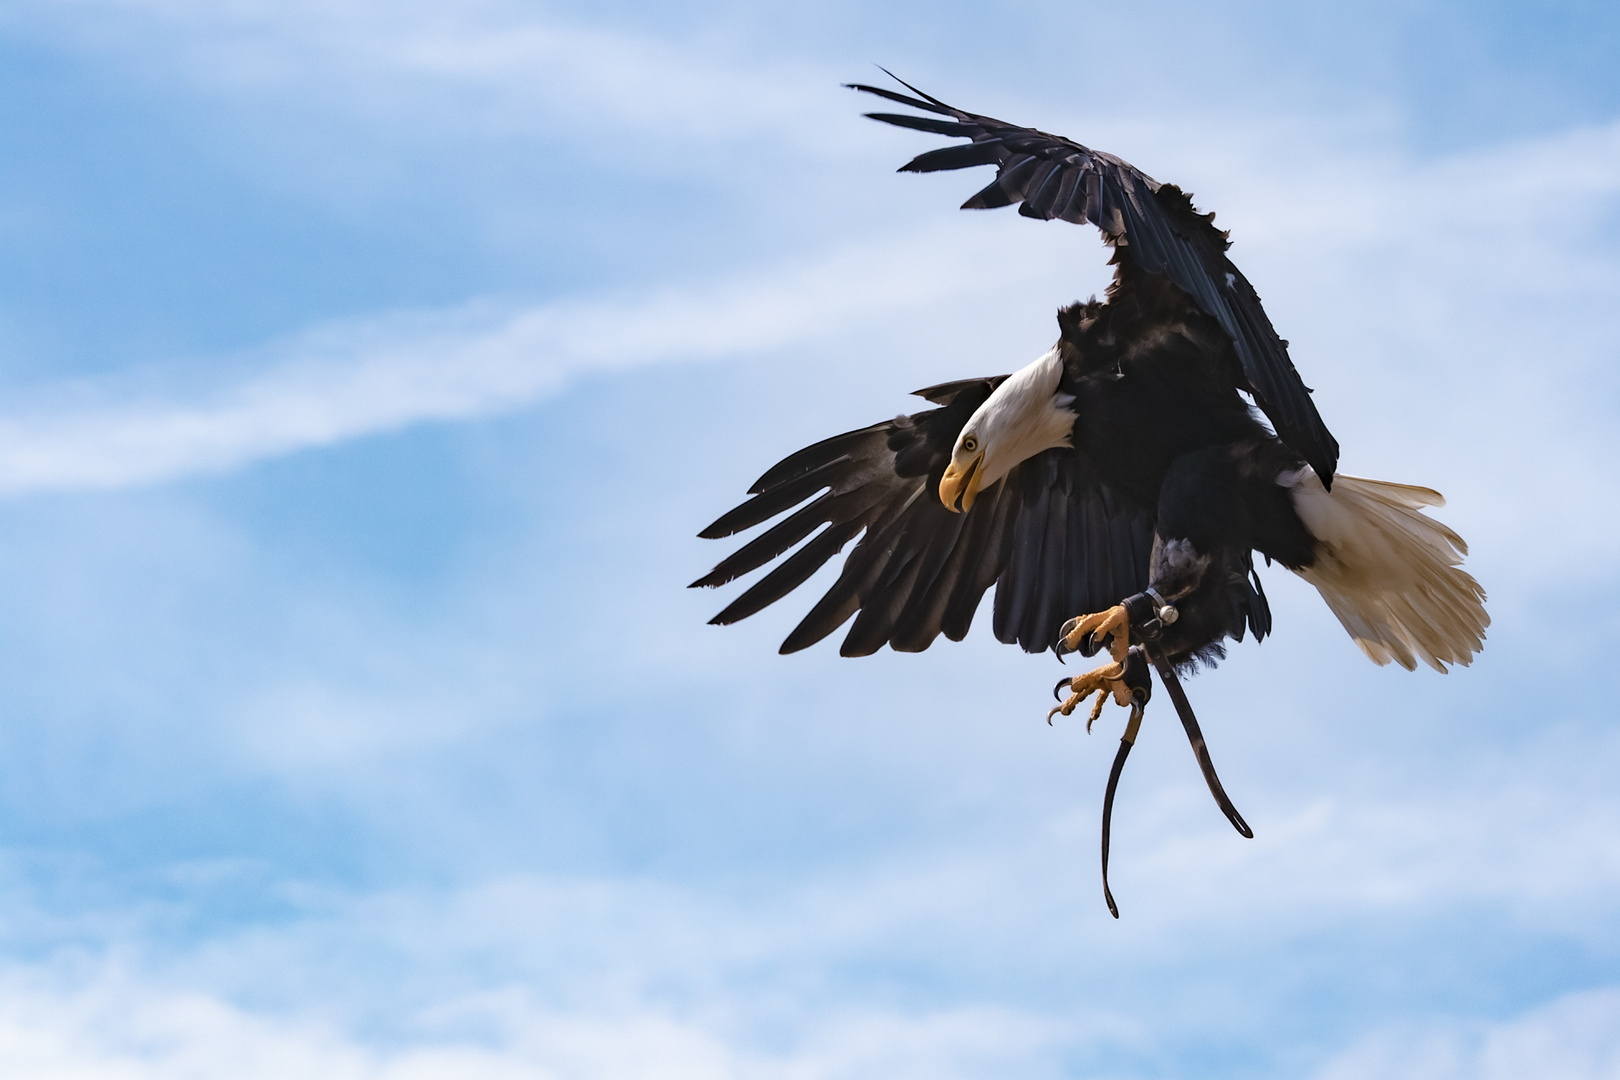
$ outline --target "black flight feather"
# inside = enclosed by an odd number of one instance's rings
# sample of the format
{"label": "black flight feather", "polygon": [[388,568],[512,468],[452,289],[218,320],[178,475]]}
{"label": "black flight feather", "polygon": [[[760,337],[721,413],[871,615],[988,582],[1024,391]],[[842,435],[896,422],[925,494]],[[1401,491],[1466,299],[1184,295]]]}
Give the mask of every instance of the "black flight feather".
{"label": "black flight feather", "polygon": [[999,140],[993,139],[929,151],[919,155],[896,171],[922,173],[957,169],[979,165],[996,163],[1009,153]]}
{"label": "black flight feather", "polygon": [[[761,491],[758,495],[723,515],[699,534],[704,539],[722,538],[753,527],[789,509],[842,478],[847,470],[847,459],[835,459]],[[705,580],[700,584],[717,584]]]}
{"label": "black flight feather", "polygon": [[864,523],[858,519],[835,524],[819,534],[712,619],[710,625],[727,625],[752,615],[787,594],[810,577],[862,529]]}
{"label": "black flight feather", "polygon": [[844,84],[848,88],[876,95],[903,105],[941,114],[949,114],[953,111],[942,105],[931,103],[881,88],[873,87],[863,84]]}
{"label": "black flight feather", "polygon": [[[1008,476],[982,490],[970,513],[954,514],[941,504],[936,491],[961,428],[1005,376],[942,383],[918,392],[941,406],[831,438],[783,458],[754,484],[754,497],[718,519],[703,535],[727,535],[793,510],[764,533],[733,553],[693,586],[715,587],[781,558],[780,563],[712,620],[724,624],[743,619],[792,591],[857,537],[838,578],[782,644],[783,653],[805,648],[856,618],[840,651],[863,656],[887,644],[907,652],[923,649],[942,633],[956,641],[965,636],[984,593],[995,586],[998,611],[1006,606],[1018,614],[1010,639],[1035,652],[1050,646],[1062,621],[1077,612],[1064,609],[1069,587],[1050,597],[1051,580],[1072,581],[1091,571],[1065,565],[1068,524],[1110,512],[1107,492],[1080,451],[1054,449],[1014,468]],[[1139,590],[1146,582],[1148,547],[1136,545],[1133,528],[1123,529],[1124,546],[1088,545],[1086,559],[1104,567],[1137,561],[1123,572],[1105,571]],[[1039,557],[1049,532],[1053,534],[1051,560]],[[1101,598],[1112,604],[1128,592]]]}
{"label": "black flight feather", "polygon": [[901,127],[954,137],[970,136],[972,131],[971,127],[952,121],[937,120],[927,117],[918,117],[901,114],[885,113],[866,113],[865,117]]}

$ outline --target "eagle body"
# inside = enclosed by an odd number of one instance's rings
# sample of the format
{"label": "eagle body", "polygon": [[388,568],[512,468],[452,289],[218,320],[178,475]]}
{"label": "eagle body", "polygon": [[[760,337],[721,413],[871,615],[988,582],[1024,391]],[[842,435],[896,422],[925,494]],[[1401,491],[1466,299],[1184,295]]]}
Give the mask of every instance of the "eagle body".
{"label": "eagle body", "polygon": [[1074,397],[1075,445],[1091,458],[1112,489],[1148,508],[1156,506],[1164,476],[1177,457],[1194,450],[1269,435],[1238,390],[1236,360],[1229,339],[1174,286],[1148,275],[1126,272],[1117,277],[1104,304],[1094,301],[1062,309],[1058,315],[1065,372],[1060,388]]}
{"label": "eagle body", "polygon": [[1118,917],[1107,877],[1112,806],[1121,771],[1138,733],[1155,673],[1173,702],[1215,801],[1241,836],[1254,835],[1223,790],[1177,673],[1224,656],[1224,641],[1267,637],[1273,625],[1253,554],[1280,564],[1313,584],[1361,650],[1378,664],[1468,665],[1489,625],[1481,586],[1460,567],[1467,545],[1423,510],[1444,501],[1431,489],[1337,474],[1339,450],[1249,282],[1227,257],[1228,239],[1179,187],[1159,183],[1120,159],[1057,136],[959,110],[908,86],[916,96],[860,85],[855,88],[927,114],[868,113],[877,121],[970,141],[921,154],[901,169],[918,172],[996,165],[996,179],[965,202],[964,210],[1017,205],[1021,216],[1095,225],[1112,248],[1115,276],[1105,296],[1059,310],[1059,341],[1046,353],[1009,375],[959,380],[916,391],[934,407],[827,439],[787,456],[754,483],[749,498],[699,534],[717,539],[773,522],[693,585],[715,587],[770,565],[770,569],[711,621],[722,625],[747,617],[788,594],[854,541],[837,578],[782,644],[783,653],[808,647],[848,623],[841,654],[924,650],[940,636],[964,638],[985,593],[994,587],[993,633],[1030,651],[1109,653],[1113,662],[1058,683],[1063,716],[1096,694],[1092,723],[1110,700],[1131,708],[1104,794],[1101,851],[1105,900]]}
{"label": "eagle body", "polygon": [[1059,337],[1052,350],[1013,374],[961,380],[917,391],[935,407],[831,438],[790,455],[759,478],[745,501],[700,534],[722,538],[778,519],[693,585],[718,586],[772,563],[776,564],[712,621],[732,623],[781,598],[854,541],[837,580],[781,646],[785,653],[805,648],[849,622],[842,653],[925,649],[941,634],[960,641],[987,591],[994,587],[993,632],[1029,651],[1076,649],[1075,615],[1121,607],[1110,641],[1149,635],[1158,658],[1175,669],[1220,657],[1224,640],[1267,636],[1272,620],[1254,563],[1255,552],[1313,583],[1365,653],[1379,663],[1467,664],[1483,643],[1485,593],[1459,565],[1466,548],[1457,535],[1421,511],[1442,501],[1429,489],[1336,475],[1338,449],[1248,281],[1227,258],[1228,240],[1178,187],[1160,184],[1119,159],[1065,139],[952,108],[932,97],[857,86],[931,115],[867,114],[886,123],[971,140],[915,157],[902,172],[997,165],[997,179],[963,205],[974,210],[1016,204],[1023,216],[1096,224],[1113,250],[1115,277],[1105,296],[1058,311]]}

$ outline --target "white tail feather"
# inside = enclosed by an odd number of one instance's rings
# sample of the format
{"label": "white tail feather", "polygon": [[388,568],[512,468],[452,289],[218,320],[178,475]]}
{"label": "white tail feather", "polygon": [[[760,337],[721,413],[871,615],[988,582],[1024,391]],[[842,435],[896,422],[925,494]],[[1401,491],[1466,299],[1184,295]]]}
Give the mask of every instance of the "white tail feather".
{"label": "white tail feather", "polygon": [[1421,513],[1420,507],[1445,505],[1438,492],[1419,487],[1336,474],[1330,493],[1310,468],[1282,476],[1278,482],[1290,488],[1297,513],[1319,542],[1316,562],[1297,573],[1315,587],[1364,653],[1381,666],[1393,660],[1411,671],[1419,660],[1444,673],[1446,663],[1468,665],[1481,647],[1490,620],[1484,608],[1485,591],[1460,565],[1468,547],[1454,531]]}

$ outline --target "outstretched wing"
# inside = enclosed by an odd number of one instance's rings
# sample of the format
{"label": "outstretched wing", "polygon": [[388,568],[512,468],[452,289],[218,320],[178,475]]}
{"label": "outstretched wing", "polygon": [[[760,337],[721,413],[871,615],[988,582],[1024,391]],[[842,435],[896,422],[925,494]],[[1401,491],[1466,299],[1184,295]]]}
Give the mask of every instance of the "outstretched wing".
{"label": "outstretched wing", "polygon": [[1096,224],[1107,241],[1142,269],[1168,277],[1221,325],[1232,341],[1253,397],[1281,439],[1305,458],[1328,486],[1336,468],[1338,444],[1323,422],[1251,284],[1226,256],[1228,235],[1213,225],[1214,214],[1200,215],[1179,186],[1161,184],[1123,160],[1057,136],[956,109],[902,82],[916,97],[855,83],[852,88],[950,119],[883,113],[866,113],[871,118],[900,126],[972,141],[920,154],[899,171],[927,172],[996,164],[997,179],[963,204],[963,209],[983,209],[1018,204],[1022,216]]}
{"label": "outstretched wing", "polygon": [[985,590],[996,584],[994,627],[998,639],[1038,652],[1052,645],[1065,618],[1103,608],[1147,587],[1153,516],[1121,502],[1099,479],[1080,451],[1056,448],[1031,458],[980,494],[969,513],[951,513],[935,494],[959,431],[1004,376],[945,384],[917,392],[941,407],[830,438],[789,456],[763,475],[749,491],[754,496],[700,533],[705,539],[729,536],[785,514],[783,519],[730,556],[692,586],[716,587],[780,558],[781,562],[712,620],[716,625],[737,622],[785,596],[860,535],[836,582],[785,640],[781,652],[793,652],[817,642],[854,617],[840,651],[844,656],[870,655],[887,642],[898,651],[922,651],[942,632],[953,641],[964,638]]}

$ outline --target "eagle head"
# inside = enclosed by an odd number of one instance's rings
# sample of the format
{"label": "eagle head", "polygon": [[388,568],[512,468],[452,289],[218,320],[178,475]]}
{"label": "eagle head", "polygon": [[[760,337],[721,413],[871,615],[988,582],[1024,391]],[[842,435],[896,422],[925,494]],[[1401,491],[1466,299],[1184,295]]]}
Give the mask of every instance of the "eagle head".
{"label": "eagle head", "polygon": [[968,512],[979,491],[994,484],[1019,463],[1047,449],[1071,446],[1076,415],[1070,408],[1074,398],[1058,390],[1063,371],[1060,349],[1056,346],[1034,362],[1005,379],[967,421],[958,436],[938,490],[942,503],[953,512]]}

